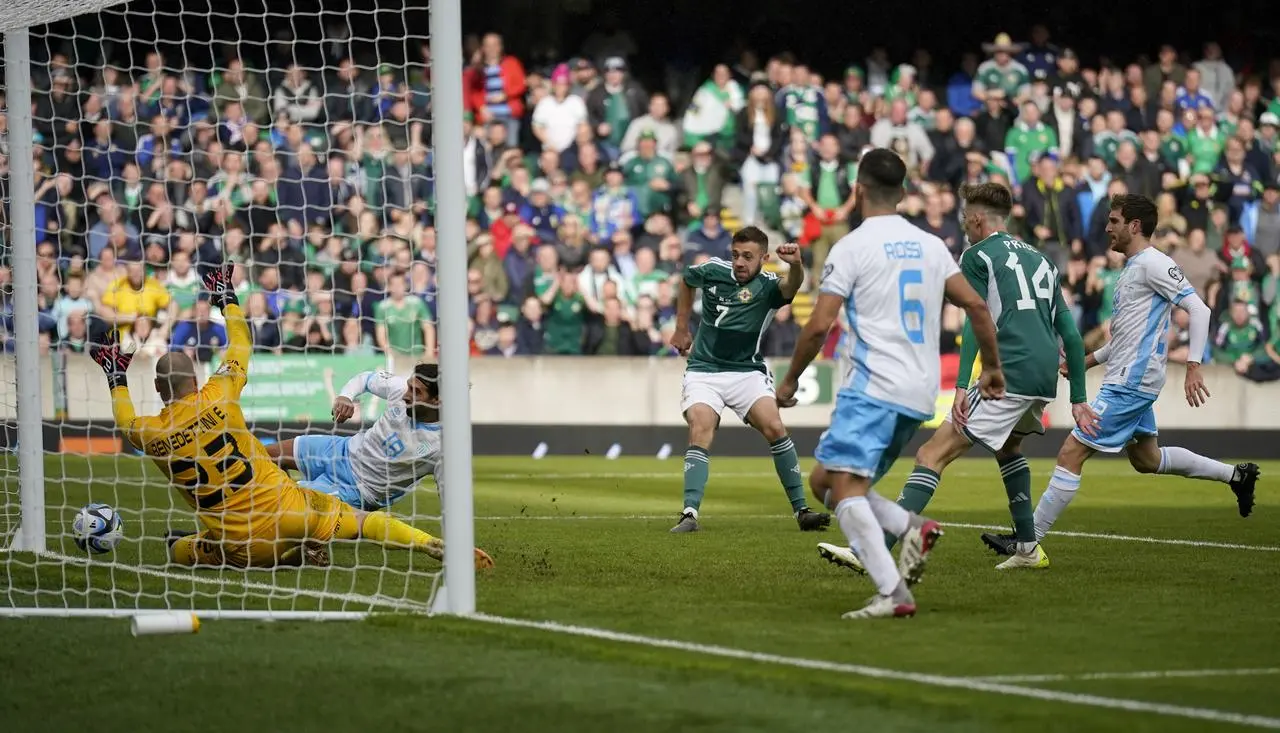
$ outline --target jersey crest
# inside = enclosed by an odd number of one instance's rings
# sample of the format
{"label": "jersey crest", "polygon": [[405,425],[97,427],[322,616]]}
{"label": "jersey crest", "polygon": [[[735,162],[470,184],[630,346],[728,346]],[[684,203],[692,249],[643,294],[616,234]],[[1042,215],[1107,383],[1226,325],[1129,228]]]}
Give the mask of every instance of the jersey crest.
{"label": "jersey crest", "polygon": [[751,301],[753,296],[750,290],[746,288],[742,288],[737,291],[736,296],[740,302],[745,303]]}

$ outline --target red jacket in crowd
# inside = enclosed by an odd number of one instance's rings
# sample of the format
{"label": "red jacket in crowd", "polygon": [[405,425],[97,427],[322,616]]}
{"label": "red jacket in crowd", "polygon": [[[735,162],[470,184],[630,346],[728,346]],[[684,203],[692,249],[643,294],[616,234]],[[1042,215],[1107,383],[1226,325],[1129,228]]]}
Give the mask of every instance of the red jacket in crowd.
{"label": "red jacket in crowd", "polygon": [[[520,61],[515,56],[505,55],[499,63],[507,103],[511,110],[512,118],[518,120],[523,116],[525,109],[524,95],[527,88],[525,72]],[[475,122],[481,124],[489,121],[485,108],[487,103],[484,68],[483,64],[468,66],[463,73],[464,99],[464,108],[475,115]]]}

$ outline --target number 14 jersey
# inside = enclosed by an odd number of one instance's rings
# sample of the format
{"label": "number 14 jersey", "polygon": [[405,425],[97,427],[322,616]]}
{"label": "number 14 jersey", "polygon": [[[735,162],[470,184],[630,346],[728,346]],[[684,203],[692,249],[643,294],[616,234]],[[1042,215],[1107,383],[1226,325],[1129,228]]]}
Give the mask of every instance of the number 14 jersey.
{"label": "number 14 jersey", "polygon": [[841,389],[880,403],[914,419],[927,420],[933,417],[940,380],[939,338],[946,280],[960,271],[943,241],[894,214],[868,217],[858,228],[838,241],[828,257],[821,280],[821,293],[843,297],[849,328],[845,373]]}
{"label": "number 14 jersey", "polygon": [[1062,300],[1058,271],[1040,251],[1004,232],[997,232],[968,248],[960,259],[961,270],[972,287],[984,297],[997,328],[998,343],[1007,394],[1051,400],[1057,395],[1060,339],[1054,325],[1057,309],[1066,307]]}

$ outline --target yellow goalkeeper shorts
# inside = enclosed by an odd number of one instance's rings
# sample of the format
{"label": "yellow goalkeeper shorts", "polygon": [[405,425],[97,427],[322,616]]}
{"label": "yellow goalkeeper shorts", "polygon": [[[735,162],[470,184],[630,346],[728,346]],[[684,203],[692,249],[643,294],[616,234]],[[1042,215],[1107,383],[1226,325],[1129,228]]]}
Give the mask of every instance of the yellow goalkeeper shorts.
{"label": "yellow goalkeeper shorts", "polygon": [[280,564],[282,556],[305,543],[326,544],[343,528],[355,526],[357,519],[354,509],[335,497],[298,486],[281,488],[277,509],[270,517],[249,516],[246,521],[236,521],[232,516],[224,517],[221,530],[209,529],[175,542],[170,552],[172,562],[183,565],[250,567],[273,567]]}

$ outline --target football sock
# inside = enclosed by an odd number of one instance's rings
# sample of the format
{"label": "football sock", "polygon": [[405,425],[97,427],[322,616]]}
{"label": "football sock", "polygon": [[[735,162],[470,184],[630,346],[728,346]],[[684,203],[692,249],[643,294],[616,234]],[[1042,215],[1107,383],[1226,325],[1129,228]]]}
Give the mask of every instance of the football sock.
{"label": "football sock", "polygon": [[696,510],[700,507],[709,475],[709,455],[707,450],[699,446],[691,445],[686,450],[684,465],[684,508]]}
{"label": "football sock", "polygon": [[435,544],[435,555],[439,552],[438,539],[426,532],[411,526],[383,511],[368,512],[363,522],[360,532],[361,537],[387,545],[406,549],[427,550]]}
{"label": "football sock", "polygon": [[[778,440],[770,443],[770,447],[777,476],[782,484],[793,511],[798,512],[807,507],[803,479],[794,442],[788,434]],[[686,473],[686,487],[688,486]]]}
{"label": "football sock", "polygon": [[917,464],[909,476],[897,502],[899,506],[912,513],[921,514],[927,506],[936,490],[941,476],[937,472]]}
{"label": "football sock", "polygon": [[1035,541],[1042,540],[1078,491],[1080,484],[1080,476],[1073,473],[1060,466],[1056,465],[1048,487],[1041,497],[1034,512]]}
{"label": "football sock", "polygon": [[1235,467],[1203,456],[1179,447],[1160,448],[1161,460],[1157,473],[1175,475],[1199,479],[1211,480],[1228,483],[1234,479]]}
{"label": "football sock", "polygon": [[1031,473],[1025,456],[1017,455],[1006,459],[997,459],[1008,499],[1010,513],[1016,539],[1020,542],[1036,542],[1035,518],[1031,502]]}
{"label": "football sock", "polygon": [[910,524],[911,513],[898,504],[891,501],[871,489],[866,496],[877,521],[887,534],[895,538],[900,537],[906,532]]}
{"label": "football sock", "polygon": [[891,596],[902,580],[890,552],[881,540],[883,532],[867,498],[862,495],[843,499],[835,508],[836,517],[851,546],[859,548],[858,555],[880,595]]}

